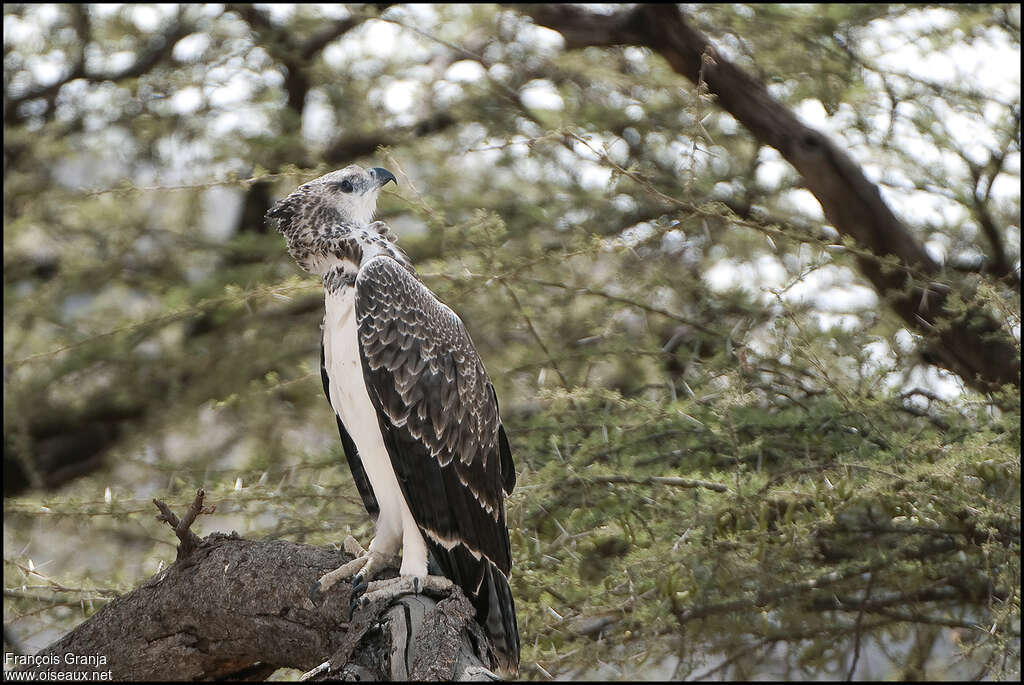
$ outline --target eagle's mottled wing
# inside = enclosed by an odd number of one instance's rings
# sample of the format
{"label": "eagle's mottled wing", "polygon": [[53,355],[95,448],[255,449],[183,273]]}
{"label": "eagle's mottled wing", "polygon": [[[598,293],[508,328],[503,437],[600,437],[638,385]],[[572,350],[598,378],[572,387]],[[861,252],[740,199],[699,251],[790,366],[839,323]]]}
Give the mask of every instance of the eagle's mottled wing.
{"label": "eagle's mottled wing", "polygon": [[440,301],[408,270],[389,257],[377,257],[363,264],[356,280],[356,311],[360,351],[369,394],[378,412],[381,429],[404,495],[434,558],[447,576],[460,585],[473,602],[484,625],[499,650],[518,658],[519,642],[507,579],[512,563],[503,501],[515,484],[515,472],[506,436],[500,422],[495,392],[460,317]]}

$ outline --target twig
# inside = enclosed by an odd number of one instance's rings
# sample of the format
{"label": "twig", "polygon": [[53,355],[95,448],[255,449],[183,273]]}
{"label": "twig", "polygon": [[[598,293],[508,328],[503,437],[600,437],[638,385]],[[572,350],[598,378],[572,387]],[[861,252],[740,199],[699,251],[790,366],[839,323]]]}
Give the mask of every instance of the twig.
{"label": "twig", "polygon": [[[860,656],[862,629],[863,620],[865,612],[863,605],[858,612],[855,624],[855,637],[854,652],[851,664],[847,676],[847,681],[852,681]],[[869,576],[864,595],[864,601],[868,602],[873,587],[875,575],[872,571]]]}
{"label": "twig", "polygon": [[189,529],[199,514],[213,514],[217,505],[203,508],[203,501],[206,493],[203,489],[199,489],[192,503],[183,519],[179,520],[166,504],[160,500],[154,498],[153,502],[161,512],[156,518],[169,524],[175,532],[181,543],[178,548],[177,559],[184,559],[203,541]]}
{"label": "twig", "polygon": [[564,388],[570,389],[571,385],[563,374],[550,351],[543,341],[512,287],[502,279],[499,279],[515,305],[525,322],[532,337],[544,353],[560,380]]}
{"label": "twig", "polygon": [[[703,98],[709,95],[710,90],[705,81],[705,66],[716,64],[713,55],[714,51],[712,45],[707,44],[701,56],[701,64],[696,85],[695,104],[694,112],[695,118],[695,125],[699,133],[703,134],[713,145],[713,141],[701,123],[702,117],[701,103]],[[692,197],[692,188],[696,175],[695,164],[698,145],[698,135],[693,134],[689,168],[689,175],[684,187],[684,193],[686,197]]]}
{"label": "twig", "polygon": [[561,482],[565,486],[595,483],[615,483],[645,485],[659,484],[687,488],[704,488],[723,493],[731,493],[730,489],[723,484],[707,481],[666,476],[651,476],[640,478],[616,474],[610,475],[598,475],[585,477],[571,477]]}
{"label": "twig", "polygon": [[201,190],[219,186],[247,186],[270,180],[300,175],[309,175],[316,171],[291,170],[284,172],[261,174],[246,178],[239,178],[235,175],[230,175],[222,179],[212,179],[195,183],[189,183],[173,185],[139,186],[128,183],[115,187],[92,190],[81,189],[84,197],[93,197],[112,193],[125,194],[133,192],[168,192],[192,190]]}
{"label": "twig", "polygon": [[134,322],[120,327],[101,332],[86,338],[44,352],[36,353],[20,359],[5,362],[6,368],[15,368],[28,363],[46,360],[58,354],[115,334],[132,332],[153,325],[171,324],[180,319],[202,313],[219,306],[238,302],[247,303],[251,299],[263,296],[279,297],[288,292],[306,290],[321,287],[319,282],[304,281],[294,285],[273,285],[226,295],[222,297],[203,300],[195,305],[168,312],[152,318]]}
{"label": "twig", "polygon": [[576,293],[601,297],[607,300],[633,306],[648,312],[661,315],[676,321],[690,326],[713,337],[720,338],[725,337],[722,333],[711,329],[694,320],[679,315],[665,309],[603,291],[586,287],[527,277],[520,277],[519,280],[547,287],[558,288]]}
{"label": "twig", "polygon": [[680,627],[691,620],[724,613],[730,613],[755,607],[762,607],[793,595],[812,591],[841,582],[865,573],[875,571],[891,562],[874,562],[839,571],[834,571],[819,577],[793,583],[776,589],[759,592],[756,596],[693,607],[677,613],[677,621]]}

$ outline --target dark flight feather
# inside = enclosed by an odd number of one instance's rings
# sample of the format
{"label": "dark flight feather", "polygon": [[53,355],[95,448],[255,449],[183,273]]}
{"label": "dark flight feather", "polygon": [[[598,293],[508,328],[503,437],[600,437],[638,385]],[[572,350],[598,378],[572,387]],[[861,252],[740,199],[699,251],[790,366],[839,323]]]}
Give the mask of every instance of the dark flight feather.
{"label": "dark flight feather", "polygon": [[362,265],[356,280],[356,311],[360,354],[371,401],[377,410],[382,434],[402,491],[432,555],[444,574],[460,586],[477,610],[477,618],[492,641],[500,664],[515,671],[519,658],[519,638],[508,577],[511,569],[510,545],[505,517],[504,499],[514,487],[515,473],[507,438],[501,425],[495,392],[462,321],[401,264],[387,257],[377,257]]}

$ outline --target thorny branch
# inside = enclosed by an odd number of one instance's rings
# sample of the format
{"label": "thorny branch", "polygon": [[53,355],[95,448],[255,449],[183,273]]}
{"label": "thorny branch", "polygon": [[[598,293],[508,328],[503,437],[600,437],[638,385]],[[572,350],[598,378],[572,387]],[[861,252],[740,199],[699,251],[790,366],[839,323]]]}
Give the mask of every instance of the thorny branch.
{"label": "thorny branch", "polygon": [[[634,45],[647,47],[661,54],[675,71],[694,82],[704,81],[720,106],[744,125],[761,142],[777,149],[803,177],[807,188],[818,199],[829,222],[842,233],[850,236],[878,256],[858,257],[859,268],[912,330],[919,331],[930,340],[934,361],[956,372],[968,383],[983,391],[994,390],[1005,384],[1020,387],[1020,361],[1017,347],[997,321],[969,296],[967,311],[959,312],[947,309],[948,288],[929,281],[908,283],[900,269],[891,269],[878,258],[889,254],[898,258],[900,265],[936,276],[940,269],[909,230],[886,205],[876,185],[870,182],[853,159],[820,133],[802,124],[791,111],[776,101],[762,85],[723,57],[706,37],[692,27],[683,12],[673,5],[642,5],[601,15],[571,5],[528,5],[515,7],[539,24],[562,32],[568,50],[591,46]],[[714,61],[708,64],[703,57],[709,49]]]}
{"label": "thorny branch", "polygon": [[686,488],[703,488],[718,492],[732,494],[731,490],[723,484],[707,481],[669,476],[659,476],[635,477],[618,474],[611,475],[591,475],[584,477],[571,477],[561,482],[561,487],[569,487],[584,484],[596,483],[619,484],[653,485],[655,484]]}

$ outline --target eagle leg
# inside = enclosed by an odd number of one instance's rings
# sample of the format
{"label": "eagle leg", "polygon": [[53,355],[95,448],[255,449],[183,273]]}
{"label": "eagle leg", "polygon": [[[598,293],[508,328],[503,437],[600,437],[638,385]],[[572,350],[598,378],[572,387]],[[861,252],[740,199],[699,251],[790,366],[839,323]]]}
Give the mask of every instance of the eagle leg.
{"label": "eagle leg", "polygon": [[340,580],[356,576],[353,580],[353,602],[365,588],[366,584],[363,578],[370,577],[382,563],[386,561],[386,555],[379,552],[368,552],[351,535],[346,537],[343,543],[343,549],[355,558],[336,569],[325,574],[312,585],[310,592],[310,599],[315,605],[321,594],[325,593]]}
{"label": "eagle leg", "polygon": [[402,595],[428,593],[442,595],[447,595],[451,590],[453,583],[448,577],[433,575],[423,576],[404,576],[371,582],[366,585],[365,593],[354,601],[361,607],[378,600],[382,600],[389,603]]}

